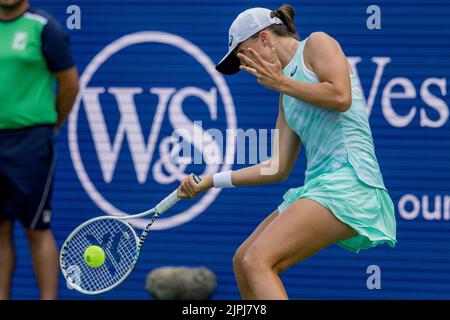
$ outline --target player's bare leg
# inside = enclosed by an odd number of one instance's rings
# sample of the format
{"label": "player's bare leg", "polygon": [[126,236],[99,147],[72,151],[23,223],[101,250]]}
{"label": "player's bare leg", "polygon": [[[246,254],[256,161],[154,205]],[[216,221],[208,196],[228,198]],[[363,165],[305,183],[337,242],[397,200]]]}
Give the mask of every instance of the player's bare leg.
{"label": "player's bare leg", "polygon": [[250,295],[250,291],[249,286],[242,267],[243,265],[243,259],[247,251],[250,246],[262,232],[278,215],[278,210],[273,212],[262,221],[253,232],[240,246],[236,252],[233,258],[233,268],[235,275],[235,277],[242,299],[247,299]]}
{"label": "player's bare leg", "polygon": [[310,199],[303,198],[298,200],[286,209],[284,213],[278,215],[261,233],[248,249],[242,260],[241,268],[248,284],[249,294],[245,294],[247,299],[287,299],[287,293],[278,275],[287,268],[309,257],[324,248],[337,241],[347,239],[357,235],[354,230],[339,220],[327,209],[318,203]]}
{"label": "player's bare leg", "polygon": [[42,300],[52,300],[57,298],[58,278],[59,263],[58,260],[58,249],[52,233],[50,229],[42,230],[36,230],[26,229],[26,234],[29,240],[32,257],[34,271],[39,285]]}
{"label": "player's bare leg", "polygon": [[10,294],[12,279],[14,271],[15,265],[15,256],[13,236],[13,222],[10,220],[4,220],[0,222],[0,300],[5,300],[10,298]]}

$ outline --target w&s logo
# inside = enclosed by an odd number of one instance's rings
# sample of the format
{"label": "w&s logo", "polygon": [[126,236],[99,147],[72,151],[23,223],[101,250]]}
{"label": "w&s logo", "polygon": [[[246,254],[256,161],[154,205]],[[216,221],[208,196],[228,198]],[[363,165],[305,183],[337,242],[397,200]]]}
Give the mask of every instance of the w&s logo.
{"label": "w&s logo", "polygon": [[[69,119],[69,145],[72,162],[81,184],[93,202],[104,212],[111,215],[122,215],[146,210],[178,186],[180,180],[192,171],[200,175],[230,169],[235,153],[234,139],[227,139],[222,163],[208,161],[210,148],[203,149],[198,139],[192,139],[196,132],[205,135],[204,129],[196,125],[196,121],[221,130],[236,129],[236,118],[233,101],[227,85],[222,76],[214,69],[214,65],[208,56],[192,43],[176,35],[162,32],[138,32],[122,37],[103,48],[86,67],[80,79],[81,89]],[[189,201],[189,205],[173,208],[175,214],[160,218],[153,226],[157,229],[171,228],[189,221],[202,212],[213,202],[220,189],[211,189],[196,201]],[[202,165],[191,165],[173,160],[173,131],[188,132],[182,141],[192,144],[193,148],[200,151],[205,160]],[[136,218],[133,222],[136,227],[144,228],[148,221]],[[177,212],[177,208],[183,208],[182,212]]]}

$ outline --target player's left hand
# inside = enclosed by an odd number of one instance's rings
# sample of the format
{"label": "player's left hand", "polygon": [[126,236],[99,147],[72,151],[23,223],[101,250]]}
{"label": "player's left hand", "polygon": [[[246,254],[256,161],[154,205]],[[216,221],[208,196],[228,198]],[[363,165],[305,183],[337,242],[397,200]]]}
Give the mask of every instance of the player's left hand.
{"label": "player's left hand", "polygon": [[279,91],[280,85],[285,76],[284,76],[281,63],[277,55],[274,47],[271,47],[272,57],[272,61],[270,62],[263,59],[256,51],[251,48],[247,48],[248,56],[242,53],[238,53],[237,57],[245,62],[245,65],[243,64],[240,65],[240,69],[248,72],[252,74],[257,78],[257,82],[263,86],[274,90]]}

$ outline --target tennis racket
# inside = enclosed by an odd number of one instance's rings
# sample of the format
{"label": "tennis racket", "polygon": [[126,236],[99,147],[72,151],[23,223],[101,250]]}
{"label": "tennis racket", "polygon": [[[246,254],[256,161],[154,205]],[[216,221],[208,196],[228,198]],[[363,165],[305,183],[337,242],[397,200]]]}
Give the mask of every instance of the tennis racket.
{"label": "tennis racket", "polygon": [[[138,260],[143,244],[152,225],[160,215],[170,208],[180,200],[177,196],[177,189],[151,209],[139,214],[115,217],[109,216],[96,217],[85,222],[75,229],[68,237],[62,246],[60,254],[60,267],[69,287],[73,288],[81,293],[91,295],[100,294],[111,290],[121,284],[132,272]],[[105,261],[101,266],[94,268],[89,266],[84,259],[84,251],[91,246],[98,246],[102,248],[105,254]],[[139,238],[127,220],[144,217],[153,213],[153,216]],[[193,174],[194,182],[199,183],[201,179]]]}

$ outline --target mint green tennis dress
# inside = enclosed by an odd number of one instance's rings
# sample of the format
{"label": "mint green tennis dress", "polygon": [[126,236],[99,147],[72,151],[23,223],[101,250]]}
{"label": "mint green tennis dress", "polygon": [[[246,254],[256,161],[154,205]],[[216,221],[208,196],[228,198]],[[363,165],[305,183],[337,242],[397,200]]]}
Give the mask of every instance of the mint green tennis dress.
{"label": "mint green tennis dress", "polygon": [[[394,205],[384,184],[375,152],[365,104],[365,100],[358,87],[356,78],[351,74],[352,106],[345,112],[330,111],[284,94],[282,102],[287,123],[301,138],[302,144],[306,151],[307,163],[304,186],[290,189],[283,196],[284,201],[277,207],[280,213],[300,198],[309,198],[318,202],[333,212],[336,217],[354,229],[358,233],[355,237],[336,243],[342,247],[355,252],[385,243],[394,248],[396,241],[396,225]],[[303,50],[307,39],[301,41],[294,56],[283,71],[286,76],[302,82],[313,83],[319,82],[317,76],[305,66],[303,59]]]}

